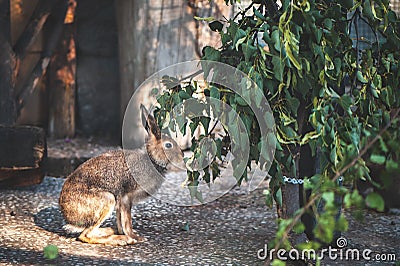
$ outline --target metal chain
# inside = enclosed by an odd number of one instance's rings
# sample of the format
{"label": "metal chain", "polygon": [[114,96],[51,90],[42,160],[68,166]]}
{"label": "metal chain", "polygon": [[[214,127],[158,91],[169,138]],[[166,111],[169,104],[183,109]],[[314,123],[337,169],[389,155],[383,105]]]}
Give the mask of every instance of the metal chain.
{"label": "metal chain", "polygon": [[283,176],[284,182],[285,183],[290,183],[296,185],[298,184],[301,185],[304,183],[303,179],[290,178],[290,177]]}
{"label": "metal chain", "polygon": [[[283,176],[284,182],[285,183],[290,183],[295,185],[299,184],[300,185],[304,184],[304,180],[302,179],[293,178],[285,176]],[[338,181],[339,183],[343,182],[344,179],[343,176],[340,176],[338,179]]]}

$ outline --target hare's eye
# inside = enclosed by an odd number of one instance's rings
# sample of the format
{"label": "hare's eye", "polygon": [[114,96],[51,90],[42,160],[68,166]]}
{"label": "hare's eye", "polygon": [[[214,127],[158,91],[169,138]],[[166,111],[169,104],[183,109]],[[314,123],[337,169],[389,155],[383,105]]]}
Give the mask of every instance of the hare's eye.
{"label": "hare's eye", "polygon": [[169,149],[173,147],[172,143],[168,142],[167,142],[164,144],[165,148]]}

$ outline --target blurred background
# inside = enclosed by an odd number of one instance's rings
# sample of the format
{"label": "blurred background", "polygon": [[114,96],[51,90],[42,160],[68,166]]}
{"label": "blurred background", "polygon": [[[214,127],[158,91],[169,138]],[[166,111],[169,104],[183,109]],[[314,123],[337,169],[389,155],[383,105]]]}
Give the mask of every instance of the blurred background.
{"label": "blurred background", "polygon": [[32,125],[44,128],[50,138],[101,137],[119,145],[121,123],[126,106],[135,89],[148,77],[153,73],[172,64],[200,58],[205,44],[218,46],[218,34],[210,30],[206,21],[197,21],[194,17],[214,17],[220,19],[229,18],[238,6],[227,6],[223,0],[214,1],[176,0],[151,1],[147,0],[127,0],[121,1],[105,0],[1,0],[0,15],[2,22],[0,42],[4,49],[0,50],[1,64],[0,68],[2,73],[11,73],[12,78],[9,82],[1,80],[2,101],[8,99],[14,107],[2,109],[4,119],[0,123],[19,125]]}

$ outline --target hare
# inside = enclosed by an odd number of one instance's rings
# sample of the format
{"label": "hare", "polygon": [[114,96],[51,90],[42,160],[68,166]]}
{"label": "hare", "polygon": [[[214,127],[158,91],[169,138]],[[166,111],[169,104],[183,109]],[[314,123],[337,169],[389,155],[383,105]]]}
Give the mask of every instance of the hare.
{"label": "hare", "polygon": [[[183,165],[183,153],[175,141],[171,138],[162,134],[154,118],[142,104],[141,107],[142,123],[148,134],[144,148],[140,149],[111,151],[90,159],[81,165],[71,174],[67,178],[62,189],[59,200],[60,207],[67,224],[64,228],[75,233],[81,232],[78,239],[84,242],[96,244],[121,245],[133,244],[147,240],[136,234],[132,227],[131,209],[133,205],[147,198],[161,186],[167,167],[170,163]],[[116,208],[118,234],[115,234],[113,228],[100,228],[101,225],[112,213]]]}

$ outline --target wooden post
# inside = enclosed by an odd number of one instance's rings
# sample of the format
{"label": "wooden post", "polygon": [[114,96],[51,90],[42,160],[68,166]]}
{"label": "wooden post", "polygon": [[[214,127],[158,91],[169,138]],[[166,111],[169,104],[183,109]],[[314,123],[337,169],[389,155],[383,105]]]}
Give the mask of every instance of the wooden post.
{"label": "wooden post", "polygon": [[58,138],[73,137],[75,133],[75,97],[76,85],[75,81],[76,73],[76,52],[75,47],[76,25],[74,22],[74,16],[76,4],[76,0],[70,0],[64,27],[64,33],[52,58],[49,68],[49,80],[48,84],[49,92],[49,117],[48,124],[49,134],[51,137]]}
{"label": "wooden post", "polygon": [[0,72],[0,124],[7,125],[12,125],[15,123],[17,116],[16,109],[16,105],[14,96],[15,78],[15,72],[16,64],[15,55],[13,51],[11,46],[10,23],[10,0],[0,0]]}

